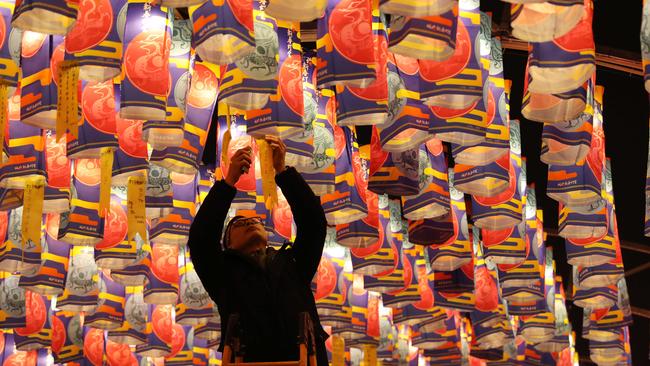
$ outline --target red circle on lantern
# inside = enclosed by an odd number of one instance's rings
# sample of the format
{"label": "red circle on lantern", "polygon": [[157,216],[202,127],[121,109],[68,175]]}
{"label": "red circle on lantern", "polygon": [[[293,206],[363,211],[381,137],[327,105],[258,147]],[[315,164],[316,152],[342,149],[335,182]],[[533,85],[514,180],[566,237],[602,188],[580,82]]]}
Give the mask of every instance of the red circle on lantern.
{"label": "red circle on lantern", "polygon": [[116,134],[116,117],[114,93],[113,84],[112,80],[102,82],[89,82],[82,91],[82,111],[85,119],[96,129],[107,134]]}
{"label": "red circle on lantern", "polygon": [[135,158],[147,159],[148,157],[147,143],[142,138],[143,121],[137,120],[124,119],[117,117],[116,120],[116,128],[118,135],[118,140],[121,150],[128,155]]}
{"label": "red circle on lantern", "polygon": [[320,263],[317,273],[317,289],[315,295],[316,300],[323,298],[331,293],[335,290],[337,281],[337,275],[336,270],[334,265],[331,261],[327,256],[322,256]]}
{"label": "red circle on lantern", "polygon": [[118,202],[111,200],[110,205],[110,209],[107,213],[104,228],[104,236],[101,242],[96,244],[96,249],[101,250],[111,248],[115,246],[125,239],[128,229],[127,215],[121,204]]}
{"label": "red circle on lantern", "polygon": [[51,316],[52,326],[52,342],[51,346],[52,350],[55,354],[59,354],[59,353],[65,342],[66,336],[66,329],[62,321],[56,316]]}
{"label": "red circle on lantern", "polygon": [[152,256],[151,271],[158,279],[166,283],[171,284],[177,283],[179,278],[178,267],[178,248],[174,246],[162,245],[158,244],[153,246],[152,251]]}
{"label": "red circle on lantern", "polygon": [[27,322],[25,327],[15,329],[15,331],[18,335],[25,336],[36,333],[44,327],[47,316],[47,311],[45,303],[41,295],[27,290],[25,294],[26,310],[26,318]]}
{"label": "red circle on lantern", "polygon": [[430,82],[436,82],[450,78],[458,74],[465,69],[470,59],[472,51],[472,47],[469,34],[467,30],[462,22],[458,22],[456,38],[456,47],[452,56],[447,60],[442,62],[427,60],[419,60],[420,74],[425,81]]}
{"label": "red circle on lantern", "polygon": [[128,344],[122,344],[108,340],[106,347],[106,352],[108,364],[110,366],[138,366],[137,358],[133,354]]}
{"label": "red circle on lantern", "polygon": [[170,358],[174,357],[182,350],[184,345],[186,341],[186,338],[184,330],[182,326],[176,323],[174,323],[172,327],[172,333],[171,350],[169,354],[165,358]]}
{"label": "red circle on lantern", "polygon": [[101,179],[101,169],[98,159],[77,159],[75,163],[75,177],[82,183],[89,186],[93,186],[99,184]]}
{"label": "red circle on lantern", "polygon": [[279,72],[279,83],[281,96],[285,104],[297,115],[302,116],[304,113],[304,107],[302,79],[302,62],[300,54],[293,54],[285,60],[282,65]]}
{"label": "red circle on lantern", "polygon": [[227,0],[227,2],[233,15],[239,23],[247,28],[251,33],[254,29],[253,12],[252,10],[253,4],[251,0]]}
{"label": "red circle on lantern", "polygon": [[150,29],[138,34],[127,46],[124,56],[124,62],[126,75],[135,87],[144,93],[159,96],[166,96],[170,88],[171,80],[168,65],[169,52],[171,45],[171,38],[164,29]]}
{"label": "red circle on lantern", "polygon": [[103,365],[104,332],[101,329],[91,328],[86,335],[84,339],[84,343],[83,350],[84,356],[95,366],[99,366]]}
{"label": "red circle on lantern", "polygon": [[192,74],[190,90],[189,90],[187,98],[187,103],[192,106],[198,108],[206,108],[212,105],[217,96],[218,90],[218,77],[207,67],[200,63],[196,63]]}
{"label": "red circle on lantern", "polygon": [[84,51],[97,45],[101,42],[106,39],[111,30],[113,22],[113,10],[109,0],[80,0],[77,19],[73,27],[66,36],[65,44],[67,53],[76,53]]}
{"label": "red circle on lantern", "polygon": [[329,32],[334,48],[344,57],[352,62],[359,64],[369,64],[375,62],[375,54],[372,27],[372,20],[371,11],[367,0],[341,0],[332,11],[329,16]]}
{"label": "red circle on lantern", "polygon": [[165,306],[156,306],[153,312],[152,317],[152,326],[154,334],[161,340],[166,343],[171,345],[172,341],[172,321],[171,306]]}

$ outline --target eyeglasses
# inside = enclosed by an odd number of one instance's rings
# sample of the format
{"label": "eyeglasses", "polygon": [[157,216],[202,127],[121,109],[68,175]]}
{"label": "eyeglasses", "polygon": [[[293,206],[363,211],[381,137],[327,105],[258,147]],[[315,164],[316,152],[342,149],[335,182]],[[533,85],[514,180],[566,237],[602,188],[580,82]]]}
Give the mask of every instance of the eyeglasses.
{"label": "eyeglasses", "polygon": [[259,224],[262,225],[264,224],[262,218],[260,217],[251,217],[247,218],[241,218],[233,222],[231,225],[232,228],[244,227],[247,226]]}

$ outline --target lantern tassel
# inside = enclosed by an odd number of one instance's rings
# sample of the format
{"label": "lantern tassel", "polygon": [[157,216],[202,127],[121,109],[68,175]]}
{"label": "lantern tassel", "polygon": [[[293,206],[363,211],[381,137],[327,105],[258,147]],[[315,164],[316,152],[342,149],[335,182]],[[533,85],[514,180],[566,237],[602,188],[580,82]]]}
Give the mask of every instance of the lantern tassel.
{"label": "lantern tassel", "polygon": [[272,210],[278,202],[277,189],[274,177],[275,177],[273,165],[272,149],[266,140],[262,139],[256,139],[259,152],[262,187],[266,209]]}

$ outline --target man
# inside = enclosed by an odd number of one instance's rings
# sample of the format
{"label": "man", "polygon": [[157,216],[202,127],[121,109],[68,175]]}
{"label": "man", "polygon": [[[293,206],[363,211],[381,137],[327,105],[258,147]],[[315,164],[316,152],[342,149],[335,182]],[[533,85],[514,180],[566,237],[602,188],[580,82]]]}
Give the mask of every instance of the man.
{"label": "man", "polygon": [[299,360],[297,340],[299,327],[299,314],[306,311],[311,315],[316,343],[318,366],[328,366],[325,344],[327,336],[320,324],[310,284],[320,262],[326,233],[326,219],[318,198],[294,168],[285,166],[285,145],[278,137],[265,136],[272,150],[273,164],[276,173],[275,180],[290,205],[297,230],[295,242],[278,250],[267,248],[267,233],[260,218],[234,217],[224,231],[223,248],[218,244],[222,234],[223,224],[236,193],[234,186],[244,171],[251,169],[251,147],[238,150],[231,159],[226,178],[216,183],[206,197],[191,226],[188,244],[193,264],[205,288],[213,300],[217,303],[221,318],[221,344],[219,350],[223,350],[228,321],[231,314],[239,314],[242,337],[241,342],[245,348],[244,362],[265,362]]}

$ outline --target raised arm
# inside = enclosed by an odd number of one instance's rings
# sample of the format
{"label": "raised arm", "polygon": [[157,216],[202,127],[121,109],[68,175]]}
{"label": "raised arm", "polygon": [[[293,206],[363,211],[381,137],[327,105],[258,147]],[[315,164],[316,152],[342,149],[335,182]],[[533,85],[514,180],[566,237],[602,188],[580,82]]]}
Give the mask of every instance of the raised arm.
{"label": "raised arm", "polygon": [[299,270],[304,276],[304,282],[310,283],[317,270],[322,254],[326,233],[326,218],[320,202],[320,198],[316,196],[300,174],[292,167],[285,167],[284,162],[285,147],[281,140],[275,137],[267,136],[267,140],[273,149],[274,167],[277,173],[275,180],[290,205],[297,231],[295,240],[292,247]]}
{"label": "raised arm", "polygon": [[195,217],[190,228],[188,244],[191,259],[196,271],[206,290],[213,300],[217,300],[220,277],[217,272],[222,267],[219,263],[222,259],[221,237],[225,219],[237,191],[234,187],[242,173],[242,167],[246,168],[250,166],[250,148],[237,151],[231,160],[230,167],[226,178],[216,183],[210,190]]}

